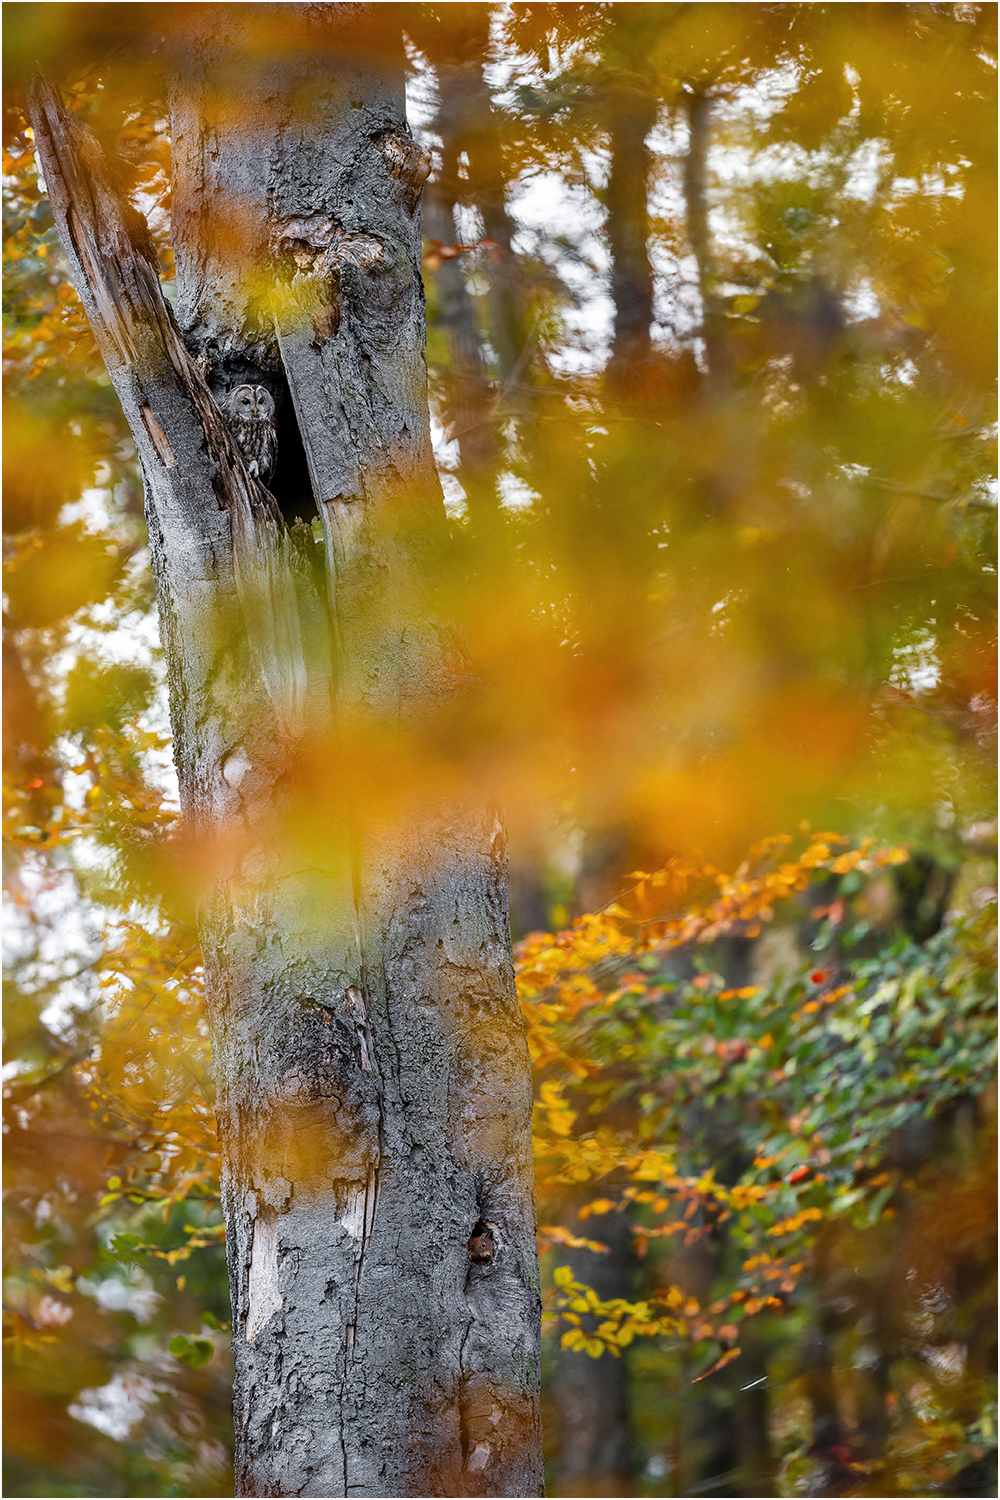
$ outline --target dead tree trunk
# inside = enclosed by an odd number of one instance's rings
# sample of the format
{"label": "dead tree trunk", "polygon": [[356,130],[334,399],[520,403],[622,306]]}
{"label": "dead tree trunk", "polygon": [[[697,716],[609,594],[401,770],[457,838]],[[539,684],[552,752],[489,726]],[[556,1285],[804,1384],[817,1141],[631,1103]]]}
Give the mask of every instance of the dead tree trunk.
{"label": "dead tree trunk", "polygon": [[[401,62],[356,6],[192,7],[169,44],[178,325],[163,298],[145,223],[118,194],[99,147],[46,83],[34,87],[32,126],[64,249],[140,452],[184,816],[204,876],[200,922],[209,992],[233,1316],[237,1490],[242,1495],[529,1495],[540,1491],[539,1302],[531,1170],[529,1070],[510,962],[505,839],[501,818],[470,788],[419,789],[419,739],[459,703],[469,673],[446,625],[429,610],[427,570],[443,521],[428,439],[418,205],[426,164],[405,127]],[[243,383],[266,385],[279,405],[279,459],[270,494],[252,474],[218,407],[228,391]],[[363,799],[361,760],[393,795]],[[323,540],[282,520],[314,508]],[[336,759],[339,796],[323,773]],[[279,56],[266,40],[280,26]]]}

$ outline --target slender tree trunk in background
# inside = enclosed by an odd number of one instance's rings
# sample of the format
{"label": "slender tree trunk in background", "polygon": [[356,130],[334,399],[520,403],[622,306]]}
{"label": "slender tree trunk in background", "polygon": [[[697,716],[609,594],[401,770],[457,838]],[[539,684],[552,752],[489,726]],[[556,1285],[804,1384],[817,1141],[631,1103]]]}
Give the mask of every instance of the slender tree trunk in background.
{"label": "slender tree trunk in background", "polygon": [[[466,286],[463,256],[444,258],[435,273],[438,296],[438,321],[448,340],[451,358],[443,412],[450,436],[458,443],[462,483],[467,495],[473,525],[484,512],[494,511],[499,501],[496,486],[499,446],[495,425],[495,396],[488,373],[473,303]],[[425,202],[424,229],[427,236],[447,248],[458,243],[459,235],[454,212],[457,200],[457,151],[446,140],[441,174],[429,188]]]}
{"label": "slender tree trunk in background", "polygon": [[736,1453],[739,1471],[734,1489],[740,1496],[753,1497],[774,1496],[777,1488],[776,1464],[771,1442],[769,1417],[770,1399],[768,1388],[768,1358],[771,1352],[767,1338],[748,1320],[741,1332],[742,1355],[737,1363],[740,1371],[733,1402],[733,1422]]}
{"label": "slender tree trunk in background", "polygon": [[682,98],[689,134],[688,149],[684,159],[683,186],[688,241],[697,266],[698,285],[702,308],[702,334],[709,381],[716,386],[728,376],[728,365],[713,277],[707,191],[712,100],[703,90],[684,91]]}
{"label": "slender tree trunk in background", "polygon": [[[427,165],[406,131],[401,56],[364,32],[364,7],[187,9],[185,36],[169,42],[179,333],[162,295],[144,223],[117,195],[96,143],[43,84],[34,91],[35,137],[66,254],[141,454],[185,824],[207,875],[200,916],[212,1029],[233,1319],[238,1493],[249,1495],[528,1495],[540,1492],[539,1307],[530,1135],[530,1077],[510,958],[505,839],[500,817],[473,794],[407,791],[413,736],[463,690],[462,655],[427,605],[426,565],[442,522],[427,432],[418,200]],[[284,404],[276,492],[301,514],[309,486],[324,530],[321,552],[302,527],[289,539],[272,499],[249,474],[212,398],[243,382],[266,384]],[[389,768],[396,749],[401,773],[397,798],[350,814],[328,791],[330,760],[342,757],[345,786],[365,751]],[[494,1225],[493,1256],[473,1262],[466,1243],[481,1219]]]}
{"label": "slender tree trunk in background", "polygon": [[847,1465],[853,1455],[847,1443],[849,1426],[842,1411],[837,1379],[835,1352],[836,1339],[844,1321],[844,1287],[839,1281],[834,1235],[828,1230],[820,1238],[815,1249],[813,1303],[809,1320],[800,1346],[798,1371],[801,1388],[811,1410],[811,1443],[807,1453],[815,1465],[808,1479],[807,1494],[819,1496],[837,1495],[853,1487],[854,1479]]}
{"label": "slender tree trunk in background", "polygon": [[440,102],[435,124],[445,143],[445,181],[450,181],[452,193],[458,188],[457,156],[466,153],[466,180],[455,201],[464,201],[480,211],[485,237],[494,245],[485,267],[489,285],[490,335],[501,380],[522,373],[527,341],[523,290],[517,256],[512,247],[515,226],[506,208],[506,174],[500,132],[484,67],[490,51],[490,6],[478,3],[449,5],[438,23],[416,22],[415,31],[427,47],[438,74]]}
{"label": "slender tree trunk in background", "polygon": [[436,70],[439,101],[432,128],[441,139],[441,165],[425,199],[424,234],[446,250],[470,235],[461,231],[460,207],[477,209],[488,246],[476,254],[476,277],[486,279],[486,296],[474,300],[468,282],[469,255],[442,257],[434,272],[437,292],[437,328],[445,333],[451,358],[441,389],[441,413],[459,450],[458,477],[466,495],[470,524],[463,537],[467,578],[489,577],[489,588],[503,597],[508,574],[515,564],[508,514],[501,502],[499,480],[504,454],[503,425],[514,412],[524,417],[527,407],[517,387],[529,357],[524,324],[524,284],[521,263],[511,247],[514,228],[505,206],[506,176],[499,129],[490,89],[483,72],[489,46],[489,6],[455,4],[434,15],[429,7],[413,17],[412,31]]}
{"label": "slender tree trunk in background", "polygon": [[610,144],[611,166],[605,197],[607,212],[606,230],[611,256],[611,289],[614,306],[614,330],[607,374],[612,387],[626,394],[635,386],[650,358],[653,317],[653,273],[648,248],[649,225],[648,204],[649,175],[653,160],[645,142],[656,121],[657,101],[653,94],[637,88],[618,87],[611,94]]}
{"label": "slender tree trunk in background", "polygon": [[[560,1349],[554,1357],[548,1389],[555,1410],[558,1439],[554,1467],[555,1494],[569,1496],[628,1496],[635,1493],[635,1465],[629,1419],[627,1360],[606,1354],[595,1360],[585,1353]],[[630,1296],[634,1260],[628,1223],[623,1215],[616,1213],[579,1222],[578,1209],[593,1196],[592,1191],[567,1199],[558,1218],[572,1233],[593,1236],[609,1246],[606,1255],[587,1250],[562,1251],[559,1259],[570,1266],[575,1277],[593,1288],[601,1299]]]}
{"label": "slender tree trunk in background", "polygon": [[[656,121],[658,102],[653,89],[642,87],[637,73],[628,85],[618,84],[608,91],[609,109],[610,172],[605,196],[606,218],[605,231],[611,256],[610,284],[614,308],[613,338],[606,374],[609,391],[618,398],[641,398],[650,366],[654,314],[653,273],[648,247],[649,229],[648,196],[652,157],[645,142]],[[630,1419],[628,1359],[604,1355],[596,1361],[578,1351],[555,1350],[549,1387],[559,1438],[555,1472],[557,1493],[565,1495],[632,1495],[636,1480]],[[597,1236],[610,1246],[606,1256],[587,1251],[568,1252],[567,1259],[575,1274],[606,1299],[631,1297],[635,1266],[631,1236],[623,1216],[612,1214],[601,1220]],[[626,834],[590,831],[575,903],[583,911],[599,909],[616,889],[627,846]],[[629,529],[629,516],[618,512],[607,552],[599,559],[596,586],[605,609],[609,593],[622,587],[622,572],[612,565],[614,546]],[[568,1201],[559,1219],[572,1233],[595,1234],[594,1224],[575,1217],[586,1198]],[[627,46],[628,24],[615,33],[616,46]]]}

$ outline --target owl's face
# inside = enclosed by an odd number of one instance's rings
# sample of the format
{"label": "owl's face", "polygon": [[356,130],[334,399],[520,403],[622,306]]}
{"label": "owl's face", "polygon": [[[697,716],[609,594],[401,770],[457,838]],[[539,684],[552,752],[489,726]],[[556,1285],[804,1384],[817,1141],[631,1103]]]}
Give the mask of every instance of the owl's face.
{"label": "owl's face", "polygon": [[272,421],[275,413],[275,403],[271,394],[264,386],[244,384],[234,388],[226,398],[226,408],[234,415],[246,421]]}

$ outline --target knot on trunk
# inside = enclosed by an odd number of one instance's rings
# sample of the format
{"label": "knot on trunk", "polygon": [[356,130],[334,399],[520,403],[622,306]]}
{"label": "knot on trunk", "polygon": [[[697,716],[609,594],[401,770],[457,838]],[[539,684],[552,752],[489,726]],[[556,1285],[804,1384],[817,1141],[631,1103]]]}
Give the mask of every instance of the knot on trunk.
{"label": "knot on trunk", "polygon": [[378,139],[378,145],[389,174],[401,184],[404,190],[404,206],[411,215],[416,208],[432,165],[431,152],[408,135],[391,129]]}
{"label": "knot on trunk", "polygon": [[317,346],[336,336],[341,320],[342,274],[347,267],[350,273],[366,274],[385,265],[384,243],[374,235],[361,232],[348,233],[338,221],[330,217],[317,216],[288,219],[278,226],[272,238],[272,249],[279,274],[275,277],[272,295],[279,323],[287,324],[289,313],[310,323]]}

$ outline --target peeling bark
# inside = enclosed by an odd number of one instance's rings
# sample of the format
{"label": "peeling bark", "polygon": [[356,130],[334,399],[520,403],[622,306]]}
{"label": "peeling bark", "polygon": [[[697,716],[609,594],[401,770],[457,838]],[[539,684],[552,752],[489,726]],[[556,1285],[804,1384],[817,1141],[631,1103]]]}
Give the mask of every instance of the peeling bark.
{"label": "peeling bark", "polygon": [[[118,195],[96,142],[44,82],[35,86],[32,125],[69,263],[140,451],[185,823],[212,866],[199,908],[215,1066],[233,1322],[238,1493],[249,1495],[527,1495],[540,1493],[539,1294],[532,1185],[529,1068],[510,955],[505,834],[500,816],[473,795],[401,795],[394,810],[367,817],[295,784],[296,759],[322,746],[410,737],[462,692],[467,677],[447,625],[428,610],[427,560],[443,516],[428,434],[418,204],[427,164],[405,127],[401,58],[371,51],[363,7],[281,7],[281,56],[259,46],[271,7],[197,7],[170,44],[177,322],[163,298],[145,223]],[[291,404],[324,537],[319,569],[308,528],[285,529],[278,501],[249,474],[217,406],[228,388],[251,377]],[[467,1241],[480,1220],[497,1230],[491,1259],[472,1260]]]}

